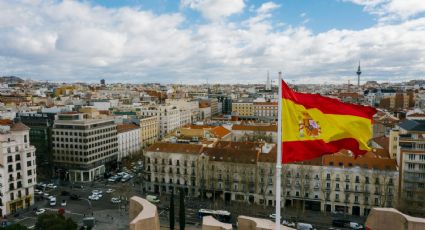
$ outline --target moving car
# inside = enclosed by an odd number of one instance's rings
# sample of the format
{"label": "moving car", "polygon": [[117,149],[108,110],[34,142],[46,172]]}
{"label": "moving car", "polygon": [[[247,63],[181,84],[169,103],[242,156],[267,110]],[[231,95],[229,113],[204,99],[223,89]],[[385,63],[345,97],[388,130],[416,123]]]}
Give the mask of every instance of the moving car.
{"label": "moving car", "polygon": [[300,223],[300,222],[296,224],[296,229],[299,230],[315,230],[311,224],[307,223]]}
{"label": "moving car", "polygon": [[152,203],[159,203],[160,201],[157,196],[153,195],[148,195],[146,196],[146,200],[147,200]]}
{"label": "moving car", "polygon": [[66,191],[61,191],[61,195],[64,196],[69,196],[70,194],[70,192]]}
{"label": "moving car", "polygon": [[40,215],[46,212],[46,210],[44,209],[39,209],[35,211],[36,216],[37,215]]}
{"label": "moving car", "polygon": [[295,228],[296,226],[297,225],[293,222],[287,221],[288,220],[283,220],[282,223],[284,226],[291,227]]}
{"label": "moving car", "polygon": [[49,205],[51,206],[55,206],[56,204],[56,197],[51,197],[53,196],[49,197]]}
{"label": "moving car", "polygon": [[114,192],[114,189],[110,189],[112,188],[108,189],[107,188],[106,193],[110,193]]}
{"label": "moving car", "polygon": [[93,195],[91,195],[87,198],[90,200],[96,200],[96,201],[100,199],[101,198],[97,195],[91,194]]}
{"label": "moving car", "polygon": [[119,203],[122,201],[118,198],[116,197],[112,197],[114,198],[111,198],[111,202],[114,203]]}
{"label": "moving car", "polygon": [[365,228],[360,224],[355,222],[354,222],[350,222],[349,225],[350,229],[360,230]]}
{"label": "moving car", "polygon": [[71,200],[79,200],[80,198],[80,196],[76,194],[71,194],[70,197]]}
{"label": "moving car", "polygon": [[67,204],[66,200],[62,200],[61,205],[63,207],[65,207]]}
{"label": "moving car", "polygon": [[270,213],[269,218],[276,219],[276,214],[271,214]]}
{"label": "moving car", "polygon": [[51,189],[56,189],[57,187],[57,186],[51,183],[46,185],[48,186],[47,187]]}

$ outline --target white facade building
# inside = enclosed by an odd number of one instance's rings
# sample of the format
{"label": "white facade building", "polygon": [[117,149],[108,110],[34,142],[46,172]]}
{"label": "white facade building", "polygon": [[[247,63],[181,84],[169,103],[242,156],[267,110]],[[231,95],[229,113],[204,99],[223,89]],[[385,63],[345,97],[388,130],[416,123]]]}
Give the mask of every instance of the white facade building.
{"label": "white facade building", "polygon": [[178,107],[173,105],[157,105],[155,106],[148,106],[142,107],[140,112],[142,116],[157,116],[159,120],[160,132],[160,138],[180,127],[181,127],[180,115],[180,111]]}
{"label": "white facade building", "polygon": [[140,135],[140,131],[141,131],[139,126],[132,124],[119,124],[118,126],[117,124],[117,129],[118,135],[117,133],[118,143],[118,161],[120,161],[125,157],[136,153],[140,150],[141,146]]}
{"label": "white facade building", "polygon": [[3,121],[0,127],[0,182],[1,184],[0,189],[1,193],[0,204],[0,216],[7,215],[29,207],[34,204],[34,187],[37,181],[36,174],[35,147],[29,144],[29,128],[21,123],[14,123],[4,124]]}

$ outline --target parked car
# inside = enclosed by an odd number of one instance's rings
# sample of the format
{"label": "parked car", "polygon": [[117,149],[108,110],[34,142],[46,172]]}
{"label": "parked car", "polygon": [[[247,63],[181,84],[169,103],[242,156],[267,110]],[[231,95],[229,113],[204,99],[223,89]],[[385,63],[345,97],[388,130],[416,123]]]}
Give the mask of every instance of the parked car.
{"label": "parked car", "polygon": [[37,209],[35,212],[36,215],[40,215],[46,212],[46,210],[44,209]]}
{"label": "parked car", "polygon": [[276,219],[276,214],[271,214],[270,213],[269,218]]}
{"label": "parked car", "polygon": [[61,205],[63,207],[65,207],[67,204],[66,200],[62,200]]}
{"label": "parked car", "polygon": [[106,192],[107,193],[111,193],[115,191],[116,190],[109,188],[111,189],[107,189]]}

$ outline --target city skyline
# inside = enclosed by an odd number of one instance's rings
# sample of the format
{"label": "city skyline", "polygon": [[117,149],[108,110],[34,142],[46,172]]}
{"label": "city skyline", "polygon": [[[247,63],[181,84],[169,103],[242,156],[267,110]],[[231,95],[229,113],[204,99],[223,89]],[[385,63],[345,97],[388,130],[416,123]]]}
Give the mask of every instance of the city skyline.
{"label": "city skyline", "polygon": [[414,0],[404,1],[382,1],[342,0],[310,3],[306,1],[255,1],[251,0],[217,1],[162,1],[158,3],[128,0],[115,3],[108,1],[81,2],[71,1],[1,2],[1,8],[5,10],[0,19],[0,75],[17,75],[26,79],[75,82],[79,81],[96,82],[103,77],[108,82],[140,83],[145,82],[178,83],[212,83],[263,82],[269,70],[273,78],[274,72],[283,71],[287,80],[297,83],[332,83],[357,79],[355,73],[358,61],[362,62],[362,83],[371,80],[396,82],[411,79],[423,79],[423,65],[425,29],[424,4]]}

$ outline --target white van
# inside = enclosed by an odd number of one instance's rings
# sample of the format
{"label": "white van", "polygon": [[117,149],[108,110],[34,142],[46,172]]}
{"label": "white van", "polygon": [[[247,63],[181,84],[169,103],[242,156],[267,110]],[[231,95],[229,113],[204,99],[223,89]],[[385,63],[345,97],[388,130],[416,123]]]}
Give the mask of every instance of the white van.
{"label": "white van", "polygon": [[146,200],[147,200],[152,203],[159,203],[160,201],[157,196],[153,195],[148,195],[146,196]]}
{"label": "white van", "polygon": [[51,197],[49,200],[49,205],[51,206],[55,206],[56,204],[56,197]]}

